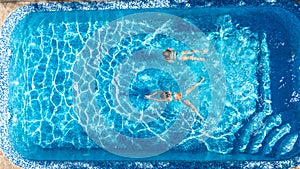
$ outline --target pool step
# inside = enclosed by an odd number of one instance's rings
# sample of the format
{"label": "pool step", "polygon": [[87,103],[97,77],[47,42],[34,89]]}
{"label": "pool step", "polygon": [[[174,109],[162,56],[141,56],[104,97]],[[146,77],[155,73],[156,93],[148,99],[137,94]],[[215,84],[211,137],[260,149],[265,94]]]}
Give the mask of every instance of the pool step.
{"label": "pool step", "polygon": [[268,117],[263,125],[260,129],[253,132],[252,137],[250,142],[247,146],[247,152],[251,154],[257,153],[262,146],[264,140],[269,132],[274,128],[278,126],[282,123],[281,117],[280,115],[276,115],[274,116]]}
{"label": "pool step", "polygon": [[252,119],[252,121],[245,125],[245,127],[241,129],[240,133],[241,133],[237,139],[237,151],[240,152],[250,154],[259,154],[264,155],[270,157],[274,157],[274,156],[278,157],[283,156],[287,154],[292,151],[297,142],[298,138],[298,133],[291,133],[292,128],[289,123],[282,123],[282,118],[280,114],[275,115],[268,116],[260,121],[255,120],[255,124]]}
{"label": "pool step", "polygon": [[280,155],[284,155],[292,151],[296,143],[298,138],[298,134],[289,134],[291,135],[287,135],[287,137],[283,138],[282,142],[279,144],[278,149],[276,154]]}
{"label": "pool step", "polygon": [[274,135],[269,137],[271,137],[270,139],[266,138],[267,143],[265,145],[262,149],[262,153],[265,154],[270,154],[274,147],[277,142],[287,134],[290,132],[291,126],[289,124],[285,124],[285,125],[280,126],[282,127],[277,128],[269,133],[271,134],[269,135]]}

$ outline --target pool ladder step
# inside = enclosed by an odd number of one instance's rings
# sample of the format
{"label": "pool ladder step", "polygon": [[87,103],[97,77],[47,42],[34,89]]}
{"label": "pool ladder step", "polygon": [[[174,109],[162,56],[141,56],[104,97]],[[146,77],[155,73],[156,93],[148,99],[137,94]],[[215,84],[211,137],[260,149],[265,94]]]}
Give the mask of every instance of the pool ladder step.
{"label": "pool ladder step", "polygon": [[298,138],[298,133],[291,133],[291,125],[288,123],[282,124],[281,115],[271,115],[264,118],[260,122],[256,121],[259,125],[252,126],[254,121],[246,123],[245,128],[243,128],[239,138],[237,136],[238,151],[247,153],[252,154],[258,154],[270,156],[282,156],[292,151],[294,146],[297,142]]}

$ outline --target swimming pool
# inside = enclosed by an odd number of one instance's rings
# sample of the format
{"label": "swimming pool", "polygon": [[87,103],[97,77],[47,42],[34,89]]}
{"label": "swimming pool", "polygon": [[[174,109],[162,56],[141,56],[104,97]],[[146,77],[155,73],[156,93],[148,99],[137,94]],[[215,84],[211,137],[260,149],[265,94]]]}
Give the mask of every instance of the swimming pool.
{"label": "swimming pool", "polygon": [[[66,166],[84,166],[89,167],[122,165],[133,166],[182,166],[190,164],[200,167],[218,165],[222,167],[248,165],[248,167],[285,165],[290,166],[299,164],[299,127],[298,123],[299,82],[298,77],[299,61],[297,57],[299,53],[299,7],[292,4],[293,8],[282,6],[278,3],[267,3],[260,5],[240,3],[241,7],[225,4],[218,6],[198,2],[180,3],[164,1],[160,3],[149,3],[112,2],[108,3],[61,3],[29,5],[22,8],[10,17],[18,19],[18,24],[10,23],[13,19],[7,21],[3,31],[3,51],[1,66],[1,81],[3,93],[1,101],[1,132],[5,137],[0,143],[10,160],[22,166],[46,166],[50,164],[57,167]],[[197,107],[204,118],[202,123],[187,106],[180,102],[161,103],[145,99],[145,96],[156,90],[182,92],[204,77],[204,82],[186,97]],[[169,46],[178,51],[197,49],[208,51],[197,53],[196,57],[203,57],[206,61],[179,61],[180,57],[173,63],[166,62],[161,54]],[[215,165],[209,161],[219,161]]]}

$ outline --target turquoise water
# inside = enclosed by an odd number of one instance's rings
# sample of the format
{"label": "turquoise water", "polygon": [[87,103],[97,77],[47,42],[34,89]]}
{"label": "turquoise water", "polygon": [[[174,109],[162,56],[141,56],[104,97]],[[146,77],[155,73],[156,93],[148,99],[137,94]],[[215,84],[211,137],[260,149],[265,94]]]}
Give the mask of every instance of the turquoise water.
{"label": "turquoise water", "polygon": [[[181,17],[185,21],[197,26],[202,31],[204,40],[197,47],[210,50],[207,54],[200,54],[196,57],[206,57],[206,62],[187,61],[170,64],[164,61],[161,54],[168,46],[180,51],[192,49],[190,45],[175,38],[183,36],[178,32],[173,32],[167,26],[163,32],[172,32],[171,37],[161,34],[136,33],[139,28],[124,31],[126,20],[120,20],[120,27],[109,27],[113,20],[137,12],[133,10],[121,11],[100,11],[37,13],[30,14],[16,26],[11,41],[13,56],[10,61],[9,76],[9,105],[12,115],[10,123],[10,137],[16,149],[26,158],[44,160],[62,159],[75,160],[100,160],[121,158],[105,152],[109,146],[106,142],[122,145],[111,130],[131,138],[149,138],[158,136],[171,129],[182,112],[194,115],[182,102],[158,103],[147,100],[143,97],[156,90],[183,91],[204,76],[205,80],[193,93],[185,97],[193,102],[205,120],[201,122],[194,116],[189,117],[188,124],[175,129],[179,131],[190,131],[175,145],[165,143],[172,149],[167,151],[176,154],[185,154],[175,159],[208,159],[225,158],[216,154],[227,154],[233,159],[278,159],[292,156],[299,153],[295,147],[299,146],[297,121],[285,118],[288,107],[293,107],[293,103],[281,102],[276,98],[286,91],[275,90],[272,94],[272,64],[277,65],[281,61],[271,62],[270,56],[276,57],[278,53],[285,52],[285,48],[279,52],[272,49],[284,44],[289,45],[289,39],[276,43],[269,43],[282,38],[270,29],[278,26],[282,23],[269,19],[276,17],[266,11],[260,12],[264,19],[256,20],[247,16],[247,12],[253,14],[253,9],[247,9],[245,15],[225,9],[219,10],[209,9],[200,13],[196,9],[188,10],[160,10],[161,14],[167,13]],[[94,80],[87,89],[95,93],[94,98],[84,97],[79,103],[96,102],[99,109],[96,114],[85,111],[74,97],[74,91],[78,88],[84,93],[86,86],[80,79],[90,79],[76,76],[89,74],[89,70],[79,64],[86,55],[97,56],[98,62]],[[212,62],[209,58],[218,56],[220,63],[216,70],[222,71],[221,78],[225,93],[212,85],[215,79],[211,72]],[[91,136],[90,130],[96,129],[107,139],[102,142]],[[221,115],[214,112],[216,102],[222,106]],[[152,23],[139,23],[135,17],[132,22],[151,28]],[[157,157],[157,159],[174,159],[169,153]],[[73,156],[65,156],[69,151],[75,152]],[[198,157],[187,157],[194,152]],[[105,119],[107,126],[103,125],[101,118]],[[188,36],[186,41],[193,41],[192,37]],[[225,96],[218,99],[214,96]],[[208,15],[213,11],[216,15]],[[295,110],[293,116],[298,117]],[[42,153],[42,157],[35,154]],[[189,31],[185,29],[184,24],[182,30]],[[273,26],[263,27],[268,24]]]}

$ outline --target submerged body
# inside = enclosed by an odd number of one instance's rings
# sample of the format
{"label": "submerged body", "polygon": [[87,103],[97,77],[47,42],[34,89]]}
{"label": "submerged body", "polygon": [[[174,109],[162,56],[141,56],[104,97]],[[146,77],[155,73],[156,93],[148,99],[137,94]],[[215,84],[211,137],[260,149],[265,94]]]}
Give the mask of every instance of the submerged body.
{"label": "submerged body", "polygon": [[[199,117],[200,121],[203,121],[203,118],[200,114],[197,108],[188,100],[187,99],[183,100],[182,99],[182,92],[177,92],[165,91],[159,90],[145,96],[145,99],[162,102],[169,102],[173,101],[173,97],[175,101],[181,101],[186,105],[191,108],[194,113]],[[184,92],[188,95],[190,93],[198,86],[204,81],[204,77],[201,77],[200,81],[195,84],[190,88],[189,88]],[[159,98],[156,98],[152,96],[157,96],[155,95],[159,95]]]}
{"label": "submerged body", "polygon": [[[201,52],[203,53],[207,53],[209,51],[206,49],[202,50],[197,50],[183,51],[181,52],[181,56],[180,60],[183,61],[191,60],[194,61],[205,61],[205,59],[203,58],[198,58],[192,55],[190,56],[188,55]],[[166,58],[164,59],[168,62],[174,62],[177,58],[177,52],[172,48],[168,48],[161,54]]]}

